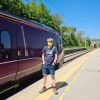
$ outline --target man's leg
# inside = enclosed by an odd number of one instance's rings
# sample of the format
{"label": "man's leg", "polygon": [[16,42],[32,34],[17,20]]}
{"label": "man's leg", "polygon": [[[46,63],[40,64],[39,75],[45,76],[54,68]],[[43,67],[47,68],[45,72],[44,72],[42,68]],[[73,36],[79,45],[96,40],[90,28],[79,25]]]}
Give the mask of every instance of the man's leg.
{"label": "man's leg", "polygon": [[52,83],[53,86],[56,86],[56,80],[54,75],[51,75]]}
{"label": "man's leg", "polygon": [[48,72],[47,65],[48,64],[43,64],[42,68],[43,80],[43,87],[46,87],[47,79]]}
{"label": "man's leg", "polygon": [[50,65],[49,70],[51,76],[53,88],[53,92],[56,94],[58,94],[56,86],[56,82],[55,75],[55,70],[54,66]]}
{"label": "man's leg", "polygon": [[40,89],[39,93],[42,93],[46,91],[46,87],[47,79],[47,75],[44,75],[43,78],[43,86],[41,90]]}
{"label": "man's leg", "polygon": [[43,87],[46,87],[47,79],[47,75],[44,75],[43,78]]}
{"label": "man's leg", "polygon": [[58,94],[56,84],[56,80],[54,75],[51,75],[53,87],[53,92],[56,94]]}
{"label": "man's leg", "polygon": [[46,86],[47,80],[48,70],[45,66],[47,65],[43,65],[42,69],[43,79],[43,86],[41,90],[40,89],[39,93],[42,93],[46,91]]}

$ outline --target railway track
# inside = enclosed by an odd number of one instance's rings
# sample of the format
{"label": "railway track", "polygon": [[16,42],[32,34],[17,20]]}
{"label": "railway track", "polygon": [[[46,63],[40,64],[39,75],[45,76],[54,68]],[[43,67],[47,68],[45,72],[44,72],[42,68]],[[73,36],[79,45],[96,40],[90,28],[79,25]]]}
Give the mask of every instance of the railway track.
{"label": "railway track", "polygon": [[78,57],[91,51],[95,49],[88,49],[90,50],[85,49],[87,50],[84,50],[80,51],[82,50],[79,51],[67,54],[64,55],[64,63],[65,63],[74,59]]}

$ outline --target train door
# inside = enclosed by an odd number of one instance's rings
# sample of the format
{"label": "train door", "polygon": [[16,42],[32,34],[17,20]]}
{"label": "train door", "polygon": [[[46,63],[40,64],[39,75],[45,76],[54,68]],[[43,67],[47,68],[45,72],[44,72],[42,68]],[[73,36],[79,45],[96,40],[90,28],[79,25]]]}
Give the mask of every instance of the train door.
{"label": "train door", "polygon": [[[6,83],[13,82],[11,81],[15,81],[16,77],[17,69],[17,54],[16,39],[16,34],[18,33],[19,27],[19,26],[14,23],[15,22],[9,21],[10,20],[4,18],[0,16],[0,86]],[[0,88],[0,94],[1,92],[1,86]]]}

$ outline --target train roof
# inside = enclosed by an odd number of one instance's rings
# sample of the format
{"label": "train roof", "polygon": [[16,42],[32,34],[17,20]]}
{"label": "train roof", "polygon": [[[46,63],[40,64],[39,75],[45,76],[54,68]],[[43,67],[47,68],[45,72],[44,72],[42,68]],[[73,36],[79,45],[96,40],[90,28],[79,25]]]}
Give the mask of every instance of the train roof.
{"label": "train roof", "polygon": [[55,30],[48,26],[44,24],[40,23],[36,21],[23,18],[22,17],[8,12],[9,11],[5,11],[1,9],[0,10],[0,14],[6,16],[11,17],[15,19],[19,19],[25,21],[34,25],[38,26],[38,27],[43,29],[43,28],[47,30],[55,33],[57,34],[59,33],[55,31]]}

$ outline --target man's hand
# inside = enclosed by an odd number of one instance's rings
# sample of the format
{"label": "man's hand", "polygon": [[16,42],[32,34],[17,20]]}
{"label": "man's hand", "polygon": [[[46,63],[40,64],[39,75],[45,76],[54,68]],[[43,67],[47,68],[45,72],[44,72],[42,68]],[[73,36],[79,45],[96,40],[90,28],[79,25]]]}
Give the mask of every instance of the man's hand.
{"label": "man's hand", "polygon": [[53,61],[52,66],[55,66],[55,63]]}
{"label": "man's hand", "polygon": [[45,62],[42,63],[45,64]]}

